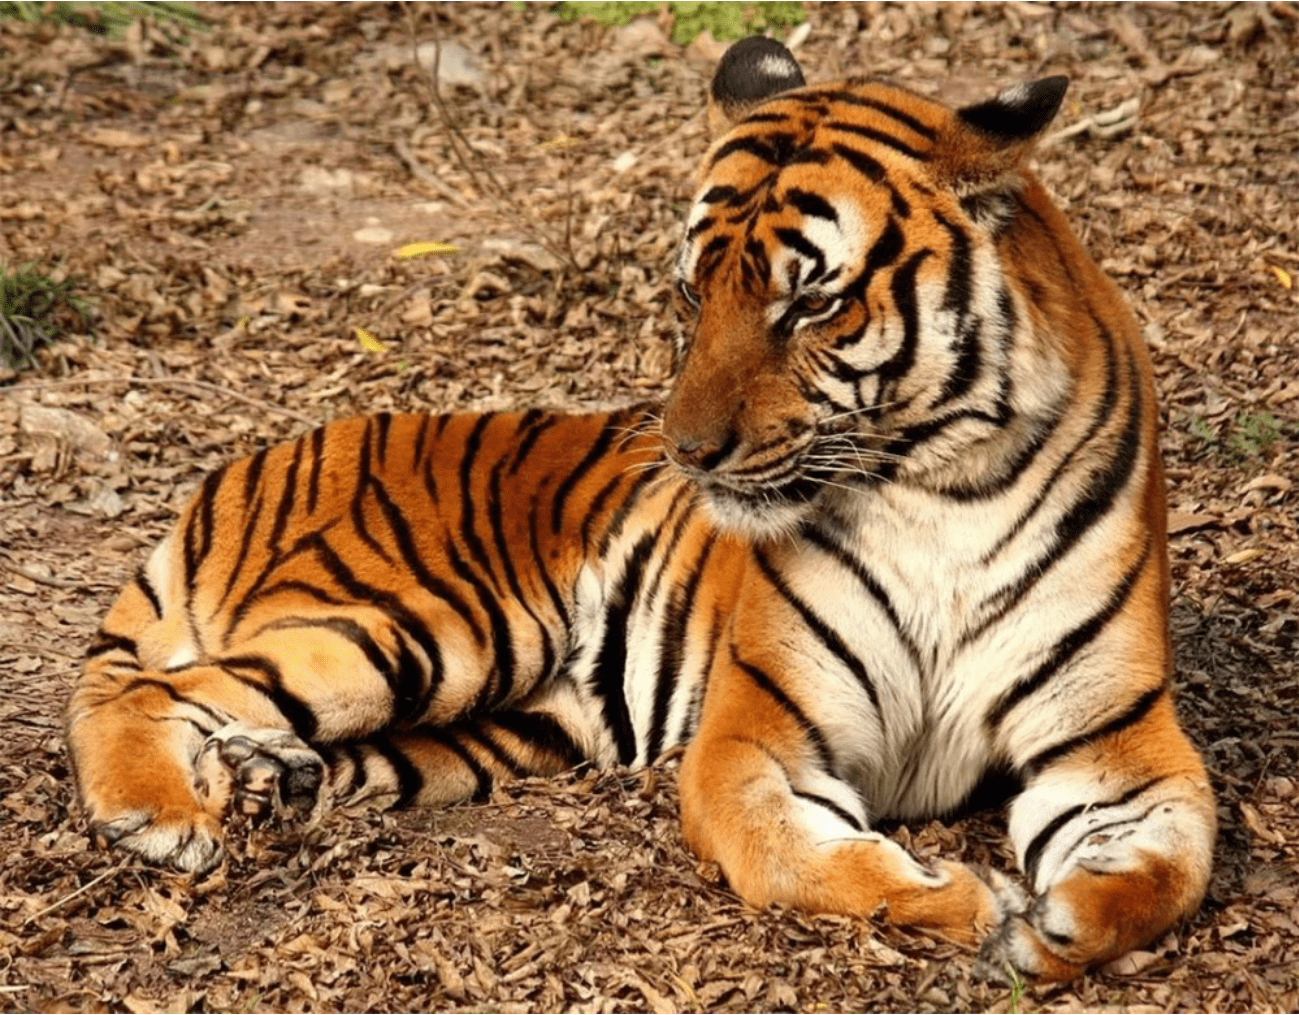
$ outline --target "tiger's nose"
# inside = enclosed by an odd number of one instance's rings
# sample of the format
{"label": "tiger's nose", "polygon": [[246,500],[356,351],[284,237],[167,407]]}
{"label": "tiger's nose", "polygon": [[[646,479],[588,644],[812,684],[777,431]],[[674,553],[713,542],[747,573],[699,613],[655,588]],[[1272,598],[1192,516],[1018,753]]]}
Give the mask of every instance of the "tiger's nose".
{"label": "tiger's nose", "polygon": [[740,442],[738,436],[733,429],[721,436],[698,437],[694,436],[684,436],[676,440],[672,449],[672,456],[681,465],[706,472],[712,471],[730,456]]}

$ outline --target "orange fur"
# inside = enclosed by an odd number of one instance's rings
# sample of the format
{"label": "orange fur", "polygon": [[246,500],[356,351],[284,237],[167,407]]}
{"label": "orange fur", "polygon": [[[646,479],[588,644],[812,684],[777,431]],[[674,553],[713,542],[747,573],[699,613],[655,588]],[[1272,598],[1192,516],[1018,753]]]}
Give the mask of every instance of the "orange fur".
{"label": "orange fur", "polygon": [[[1215,810],[1201,760],[1177,724],[1169,694],[1167,537],[1152,374],[1134,319],[1024,164],[1064,93],[1062,79],[1045,79],[959,111],[879,81],[805,87],[788,53],[771,42],[737,45],[714,78],[713,107],[734,121],[706,155],[678,266],[681,367],[660,427],[652,412],[373,417],[339,422],[214,473],[108,614],[68,707],[68,739],[86,812],[97,833],[153,860],[202,871],[220,862],[223,819],[313,806],[318,794],[432,805],[484,794],[498,778],[555,772],[579,763],[644,763],[688,741],[680,779],[684,836],[749,902],[889,917],[981,949],[986,966],[1064,979],[1153,939],[1197,906],[1208,878]],[[1033,901],[1006,879],[945,862],[930,870],[871,827],[876,819],[944,815],[996,772],[1020,780],[1009,828]]]}

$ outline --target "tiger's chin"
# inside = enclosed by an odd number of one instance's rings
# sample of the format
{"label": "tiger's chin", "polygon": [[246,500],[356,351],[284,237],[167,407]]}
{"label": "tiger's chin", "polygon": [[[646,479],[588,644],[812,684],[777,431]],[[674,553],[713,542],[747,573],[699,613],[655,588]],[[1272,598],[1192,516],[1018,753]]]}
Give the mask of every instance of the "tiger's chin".
{"label": "tiger's chin", "polygon": [[781,490],[746,492],[715,484],[701,484],[705,508],[712,523],[721,531],[755,542],[772,542],[792,537],[816,511],[816,490],[794,492]]}

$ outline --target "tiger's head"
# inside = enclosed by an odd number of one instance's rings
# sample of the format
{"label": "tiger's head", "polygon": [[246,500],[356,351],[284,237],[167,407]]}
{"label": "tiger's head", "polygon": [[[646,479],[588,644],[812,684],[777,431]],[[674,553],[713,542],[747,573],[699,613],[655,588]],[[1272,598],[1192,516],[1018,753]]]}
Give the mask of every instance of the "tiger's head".
{"label": "tiger's head", "polygon": [[994,473],[1014,444],[1030,442],[1067,387],[1048,347],[1033,341],[1034,327],[1009,261],[1030,148],[1059,108],[1068,81],[1057,76],[1008,89],[989,101],[957,110],[880,80],[807,87],[791,54],[772,40],[749,38],[730,48],[714,76],[710,112],[730,125],[709,150],[676,265],[677,304],[683,318],[675,385],[664,412],[663,432],[669,458],[701,487],[718,524],[760,538],[791,531],[824,499],[891,479],[960,486]]}

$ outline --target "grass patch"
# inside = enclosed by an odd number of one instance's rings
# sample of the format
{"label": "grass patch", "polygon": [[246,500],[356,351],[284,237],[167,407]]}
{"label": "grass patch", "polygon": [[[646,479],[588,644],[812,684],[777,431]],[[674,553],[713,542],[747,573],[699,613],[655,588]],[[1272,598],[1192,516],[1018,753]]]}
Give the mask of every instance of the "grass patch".
{"label": "grass patch", "polygon": [[1286,423],[1269,413],[1245,410],[1217,426],[1197,415],[1191,415],[1187,423],[1187,431],[1199,444],[1202,452],[1220,457],[1227,460],[1244,461],[1260,457],[1289,429]]}
{"label": "grass patch", "polygon": [[89,322],[88,307],[75,293],[79,281],[73,277],[58,281],[29,263],[12,269],[0,263],[0,366],[9,369],[18,369],[33,365],[35,349],[51,342],[73,321],[84,327]]}
{"label": "grass patch", "polygon": [[0,0],[0,20],[14,20],[30,23],[44,22],[78,26],[113,39],[121,39],[132,22],[138,19],[151,18],[165,29],[172,28],[184,32],[206,32],[208,22],[195,11],[191,3],[162,0],[110,2],[103,0],[76,0],[60,3],[48,3],[41,0]]}
{"label": "grass patch", "polygon": [[560,2],[557,7],[558,16],[566,22],[588,17],[605,27],[622,26],[639,16],[655,13],[665,5],[674,15],[672,41],[680,46],[688,44],[706,29],[718,40],[733,40],[770,29],[789,28],[802,23],[806,17],[801,2],[690,2],[686,0],[662,3],[651,0],[630,0],[630,2]]}

